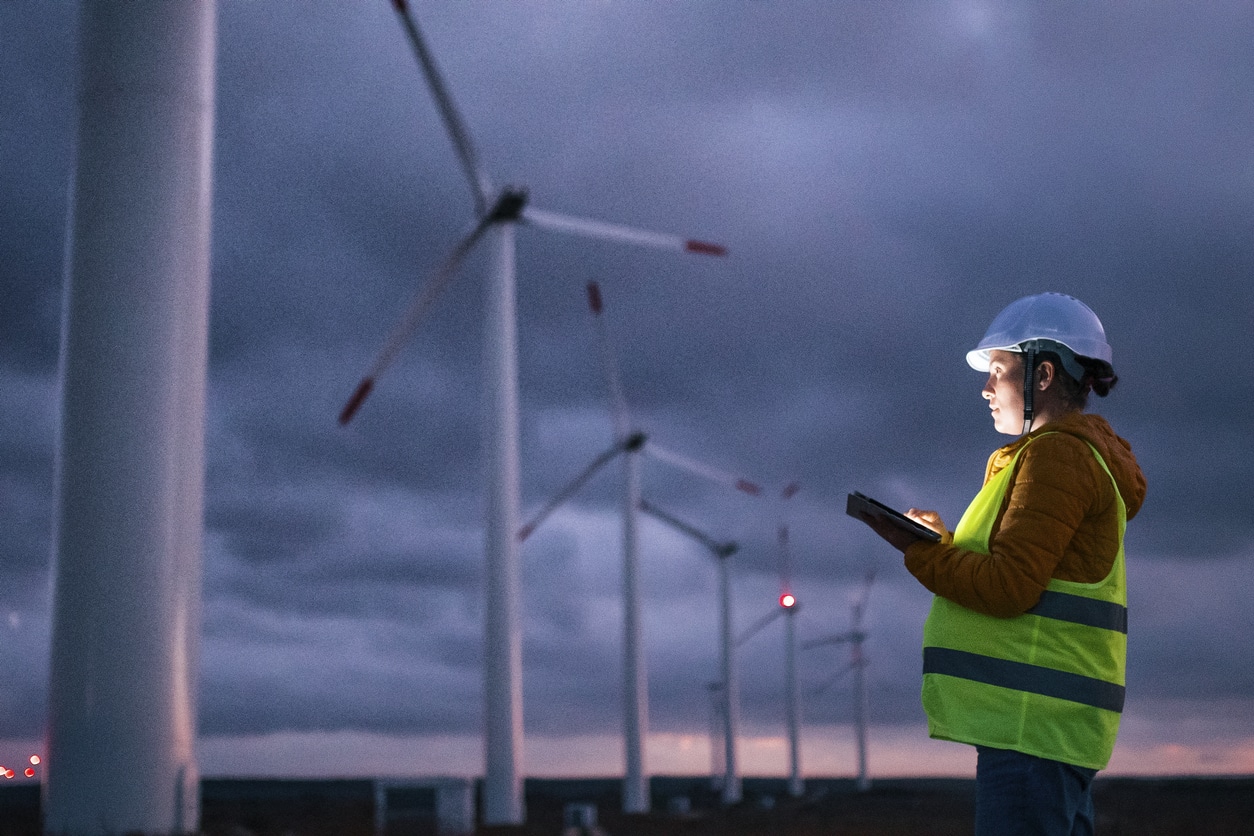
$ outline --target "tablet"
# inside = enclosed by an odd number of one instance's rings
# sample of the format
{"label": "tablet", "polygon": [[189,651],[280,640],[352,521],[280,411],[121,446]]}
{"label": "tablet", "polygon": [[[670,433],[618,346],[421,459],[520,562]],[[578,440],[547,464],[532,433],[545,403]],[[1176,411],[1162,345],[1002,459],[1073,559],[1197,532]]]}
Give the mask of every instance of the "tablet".
{"label": "tablet", "polygon": [[941,539],[941,535],[931,529],[912,520],[903,514],[876,500],[855,491],[848,495],[846,513],[856,518],[861,514],[887,520],[895,526],[909,532],[922,539],[938,543]]}

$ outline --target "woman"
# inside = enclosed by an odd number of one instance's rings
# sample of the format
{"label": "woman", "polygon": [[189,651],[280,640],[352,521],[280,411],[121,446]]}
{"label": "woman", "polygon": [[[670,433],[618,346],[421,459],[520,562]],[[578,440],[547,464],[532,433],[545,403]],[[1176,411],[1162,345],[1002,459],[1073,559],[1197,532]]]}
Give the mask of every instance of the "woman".
{"label": "woman", "polygon": [[976,834],[1093,834],[1091,779],[1109,760],[1122,710],[1127,620],[1122,533],[1145,499],[1145,480],[1127,442],[1118,437],[1103,418],[1083,412],[1090,392],[1105,397],[1117,381],[1103,327],[1089,307],[1068,295],[1048,293],[1018,299],[1000,313],[966,361],[989,376],[983,391],[997,431],[1020,438],[991,454],[983,486],[952,533],[935,512],[911,509],[907,515],[943,535],[939,543],[928,542],[867,516],[862,519],[904,554],[906,568],[936,596],[924,630],[924,702],[931,736],[977,746]]}

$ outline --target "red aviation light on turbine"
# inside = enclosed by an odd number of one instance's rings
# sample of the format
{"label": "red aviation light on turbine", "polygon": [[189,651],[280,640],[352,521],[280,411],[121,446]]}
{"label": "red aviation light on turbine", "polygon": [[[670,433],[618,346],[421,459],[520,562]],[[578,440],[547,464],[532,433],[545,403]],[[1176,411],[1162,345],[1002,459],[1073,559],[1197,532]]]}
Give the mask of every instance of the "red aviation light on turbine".
{"label": "red aviation light on turbine", "polygon": [[790,609],[797,605],[797,599],[791,593],[787,593],[780,594],[779,601],[780,606],[785,609]]}
{"label": "red aviation light on turbine", "polygon": [[29,761],[32,765],[39,765],[41,762],[41,758],[36,754],[30,756]]}
{"label": "red aviation light on turbine", "polygon": [[30,767],[26,768],[24,773],[27,778],[33,778],[35,775],[35,770]]}

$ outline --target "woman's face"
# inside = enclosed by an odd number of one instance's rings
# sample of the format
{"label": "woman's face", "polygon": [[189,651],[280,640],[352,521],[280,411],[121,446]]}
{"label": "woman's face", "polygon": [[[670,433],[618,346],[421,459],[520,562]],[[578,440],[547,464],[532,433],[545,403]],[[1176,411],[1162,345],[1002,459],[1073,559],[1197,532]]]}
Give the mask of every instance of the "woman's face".
{"label": "woman's face", "polygon": [[1023,354],[995,350],[990,352],[990,366],[988,380],[982,392],[983,397],[988,401],[996,430],[1001,433],[1015,436],[1022,434],[1024,421],[1023,410]]}

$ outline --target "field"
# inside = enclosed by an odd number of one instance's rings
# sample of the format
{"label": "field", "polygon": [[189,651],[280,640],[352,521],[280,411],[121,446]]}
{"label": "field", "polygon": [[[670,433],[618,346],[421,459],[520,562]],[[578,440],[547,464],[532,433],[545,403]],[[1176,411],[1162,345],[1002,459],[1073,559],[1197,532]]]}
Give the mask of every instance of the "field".
{"label": "field", "polygon": [[[946,836],[972,833],[973,783],[958,779],[880,779],[868,792],[857,792],[848,779],[811,779],[804,799],[788,799],[779,779],[745,779],[745,803],[731,809],[720,809],[706,779],[654,777],[652,786],[656,810],[689,810],[631,817],[620,815],[617,780],[528,780],[526,784],[527,826],[479,829],[480,836],[558,836],[563,833],[563,811],[568,802],[596,804],[601,830],[610,836],[873,836]],[[375,836],[372,782],[362,780],[326,781],[265,781],[205,779],[202,792],[202,833],[206,836]],[[1254,833],[1254,778],[1099,779],[1095,789],[1099,836],[1241,836]],[[0,786],[0,836],[39,836],[38,787],[33,785]],[[434,820],[414,816],[388,825],[385,836],[435,836]]]}

